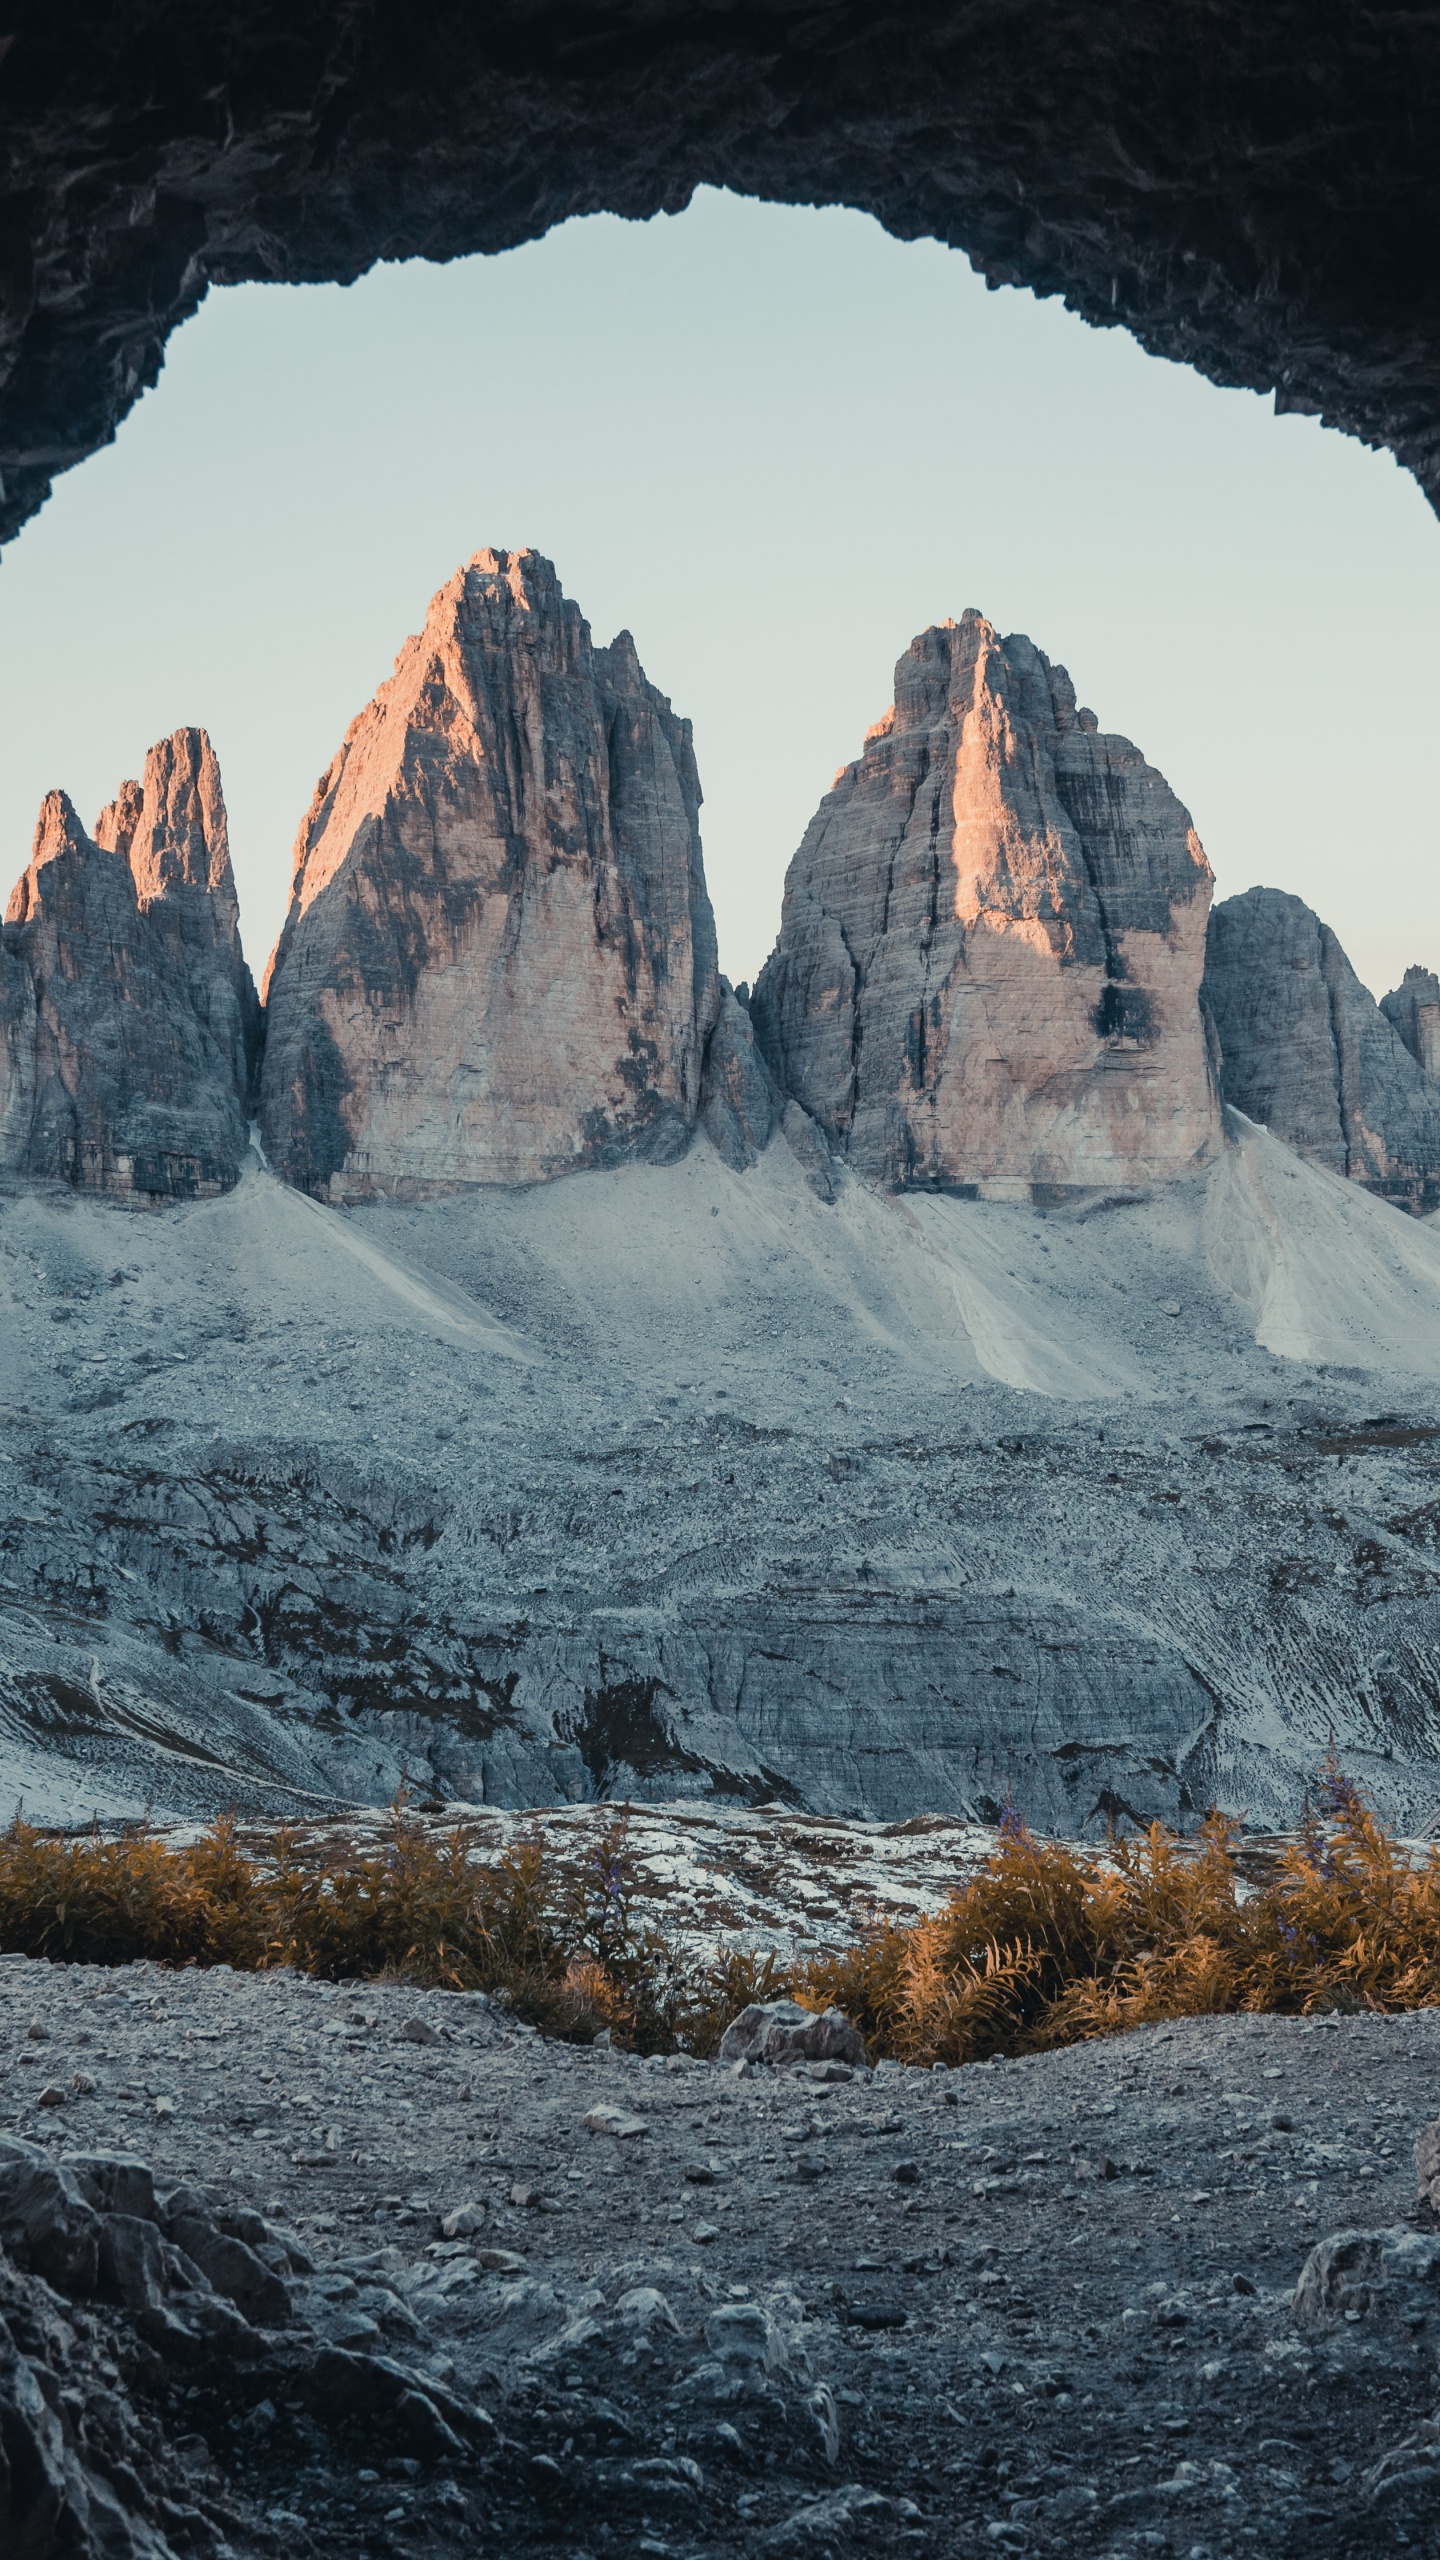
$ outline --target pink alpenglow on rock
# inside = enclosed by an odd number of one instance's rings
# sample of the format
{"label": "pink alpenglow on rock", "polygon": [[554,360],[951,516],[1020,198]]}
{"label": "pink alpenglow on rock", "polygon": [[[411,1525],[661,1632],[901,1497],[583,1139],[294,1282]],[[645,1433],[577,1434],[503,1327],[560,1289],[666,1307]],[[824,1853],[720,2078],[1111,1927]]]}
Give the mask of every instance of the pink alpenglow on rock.
{"label": "pink alpenglow on rock", "polygon": [[976,611],[919,635],[896,667],[895,702],[826,796],[788,870],[779,940],[752,999],[756,1036],[774,1073],[856,1171],[895,1186],[971,1190],[989,1198],[1150,1186],[1203,1168],[1222,1143],[1218,1100],[1199,999],[1212,873],[1186,810],[1137,750],[1077,707],[1069,676],[1023,637],[1002,638]]}
{"label": "pink alpenglow on rock", "polygon": [[715,936],[698,835],[699,790],[689,728],[645,677],[628,633],[601,649],[549,563],[532,552],[481,551],[447,582],[322,778],[297,842],[292,904],[270,969],[262,1115],[268,1159],[284,1177],[323,1197],[422,1196],[462,1186],[529,1183],[583,1167],[675,1159],[688,1146],[700,1107],[705,1046],[720,1009]]}
{"label": "pink alpenglow on rock", "polygon": [[0,968],[0,1161],[24,1172],[103,1192],[185,1197],[213,1195],[235,1183],[247,1148],[249,1095],[259,1038],[259,1005],[242,955],[219,769],[205,732],[185,728],[150,750],[142,782],[126,782],[88,837],[65,793],[52,791],[42,805],[30,863],[9,900]]}

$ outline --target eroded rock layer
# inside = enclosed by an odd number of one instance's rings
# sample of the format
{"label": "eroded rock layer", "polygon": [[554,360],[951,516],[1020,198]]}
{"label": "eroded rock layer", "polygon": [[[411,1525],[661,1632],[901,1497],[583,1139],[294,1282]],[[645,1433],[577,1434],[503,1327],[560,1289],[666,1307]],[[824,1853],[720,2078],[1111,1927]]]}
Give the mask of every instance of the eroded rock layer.
{"label": "eroded rock layer", "polygon": [[30,863],[12,894],[6,917],[0,1003],[0,1159],[14,1169],[104,1192],[196,1197],[233,1184],[246,1151],[248,1095],[259,1036],[258,1004],[241,948],[218,763],[204,731],[185,728],[150,750],[142,782],[126,782],[88,837],[65,793],[51,792],[42,806]]}
{"label": "eroded rock layer", "polygon": [[1022,636],[1003,639],[974,611],[919,636],[896,667],[895,702],[824,800],[788,872],[779,940],[754,992],[756,1031],[774,1072],[858,1171],[896,1185],[978,1189],[984,1196],[1150,1184],[1203,1166],[1219,1147],[1218,1108],[1198,999],[1212,874],[1185,809],[1128,740],[1099,732],[1093,713],[1077,709],[1069,676]]}
{"label": "eroded rock layer", "polygon": [[[1223,1054],[1222,1083],[1225,1099],[1307,1157],[1420,1214],[1440,1205],[1440,1095],[1416,1052],[1427,1036],[1421,972],[1412,972],[1383,1012],[1357,977],[1336,937],[1300,898],[1259,886],[1217,905],[1210,918],[1204,991]],[[1391,1008],[1401,1011],[1413,1037],[1408,1044]]]}
{"label": "eroded rock layer", "polygon": [[298,840],[291,907],[269,974],[262,1120],[269,1159],[293,1183],[336,1198],[524,1181],[632,1158],[666,1161],[685,1150],[699,1109],[705,1043],[721,1001],[698,829],[699,790],[689,728],[645,677],[627,632],[600,650],[548,563],[533,553],[480,552],[435,595],[426,621],[323,775]]}

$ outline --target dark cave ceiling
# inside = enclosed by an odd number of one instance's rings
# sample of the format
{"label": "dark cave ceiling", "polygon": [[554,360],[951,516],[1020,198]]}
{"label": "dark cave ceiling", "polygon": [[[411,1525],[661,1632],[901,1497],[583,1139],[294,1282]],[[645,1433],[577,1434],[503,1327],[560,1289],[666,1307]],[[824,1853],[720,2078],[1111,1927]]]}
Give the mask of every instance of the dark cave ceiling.
{"label": "dark cave ceiling", "polygon": [[2,541],[42,505],[54,476],[99,447],[160,370],[166,337],[215,282],[352,280],[378,259],[447,258],[519,244],[573,214],[677,211],[701,183],[786,202],[857,206],[903,238],[929,235],[962,249],[993,284],[1023,284],[1221,383],[1248,386],[1395,453],[1440,504],[1440,8],[1296,0],[964,0],[887,6],[716,0],[495,0],[495,5],[384,0],[0,0],[0,448]]}

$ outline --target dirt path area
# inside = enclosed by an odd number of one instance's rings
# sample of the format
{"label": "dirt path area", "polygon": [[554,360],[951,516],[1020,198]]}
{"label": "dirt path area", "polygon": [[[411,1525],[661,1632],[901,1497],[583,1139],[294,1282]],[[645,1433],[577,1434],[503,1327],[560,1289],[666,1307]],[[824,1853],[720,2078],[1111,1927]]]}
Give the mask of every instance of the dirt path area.
{"label": "dirt path area", "polygon": [[[546,2045],[477,1999],[139,1966],[109,1973],[0,1962],[0,2228],[22,2268],[28,2245],[5,2201],[20,2165],[117,2152],[150,2164],[164,2244],[145,2292],[101,2229],[98,2277],[11,2278],[10,2329],[43,2367],[75,2460],[89,2459],[62,2377],[111,2359],[139,2433],[126,2462],[135,2552],[201,2549],[378,2559],[451,2550],[565,2555],[880,2551],[1304,2556],[1440,2550],[1435,2449],[1393,2457],[1435,2406],[1440,2250],[1416,2218],[1413,2140],[1440,2103],[1440,2019],[1207,2020],[1053,2056],[946,2072],[733,2069]],[[1297,2323],[1291,2297],[1316,2242],[1343,2229],[1398,2231],[1407,2280],[1331,2293],[1329,2318]],[[281,2290],[232,2278],[225,2317],[199,2318],[201,2258],[226,2224]],[[85,2194],[115,2206],[114,2173],[79,2168]]]}

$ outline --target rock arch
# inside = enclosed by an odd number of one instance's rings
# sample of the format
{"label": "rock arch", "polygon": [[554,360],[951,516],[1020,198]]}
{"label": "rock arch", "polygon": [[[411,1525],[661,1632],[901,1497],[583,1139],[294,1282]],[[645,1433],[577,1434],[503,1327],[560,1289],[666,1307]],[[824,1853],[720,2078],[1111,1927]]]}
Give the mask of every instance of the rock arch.
{"label": "rock arch", "polygon": [[1440,36],[1431,13],[1330,0],[1091,0],[769,0],[704,8],[692,0],[431,0],[109,0],[21,0],[0,59],[0,541],[42,506],[55,476],[100,446],[160,370],[166,337],[216,282],[352,280],[377,260],[501,250],[578,213],[679,210],[702,182],[792,203],[855,205],[904,238],[930,235],[964,250],[990,281],[1061,296],[1092,324],[1126,326],[1145,347],[1393,450],[1435,500],[1440,486]]}

